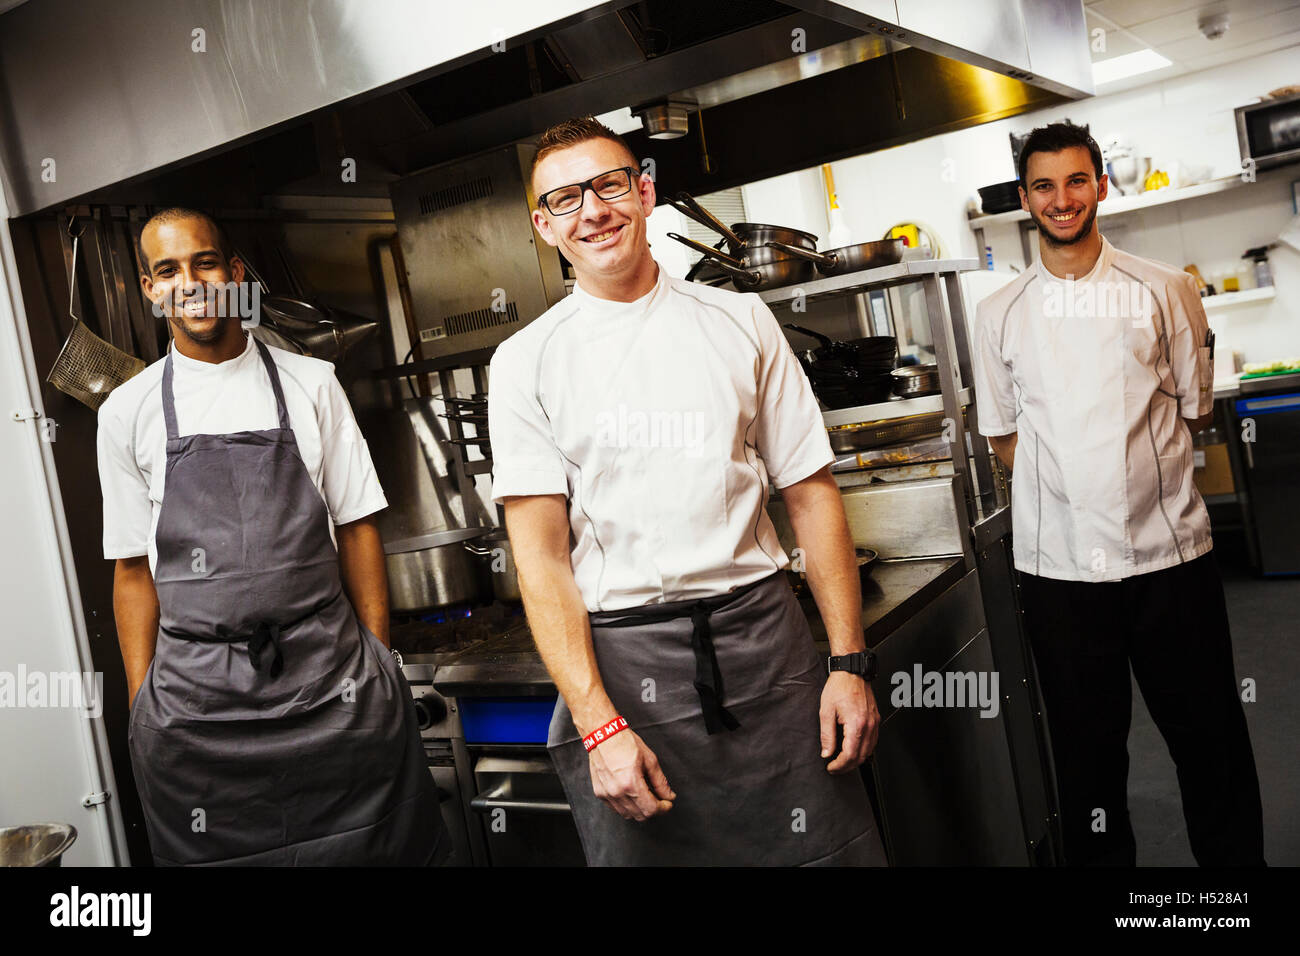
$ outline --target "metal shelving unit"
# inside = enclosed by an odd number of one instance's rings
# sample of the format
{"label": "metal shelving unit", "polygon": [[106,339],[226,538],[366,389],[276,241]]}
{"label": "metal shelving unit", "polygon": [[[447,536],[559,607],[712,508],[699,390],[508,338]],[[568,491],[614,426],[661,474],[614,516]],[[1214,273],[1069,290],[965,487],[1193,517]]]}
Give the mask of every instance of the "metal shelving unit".
{"label": "metal shelving unit", "polygon": [[902,399],[824,412],[822,418],[827,427],[898,418],[919,414],[940,412],[958,427],[951,431],[955,444],[973,449],[970,455],[955,452],[952,457],[958,518],[968,570],[974,567],[975,527],[1007,504],[995,477],[993,460],[986,441],[979,436],[976,398],[969,383],[974,382],[967,331],[966,310],[959,273],[980,268],[977,258],[954,259],[918,259],[759,293],[761,299],[774,309],[787,308],[794,302],[860,295],[880,288],[921,282],[940,380],[940,394],[910,399]]}

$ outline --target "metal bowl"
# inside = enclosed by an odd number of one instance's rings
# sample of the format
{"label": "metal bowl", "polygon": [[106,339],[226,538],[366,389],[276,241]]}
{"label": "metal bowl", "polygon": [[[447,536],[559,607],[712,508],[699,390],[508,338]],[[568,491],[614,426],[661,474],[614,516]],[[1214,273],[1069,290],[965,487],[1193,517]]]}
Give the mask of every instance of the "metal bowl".
{"label": "metal bowl", "polygon": [[74,826],[60,823],[43,823],[0,828],[0,867],[50,867],[61,866],[61,857],[77,839],[77,832]]}
{"label": "metal bowl", "polygon": [[[864,586],[878,560],[878,553],[874,550],[866,548],[855,548],[855,552],[861,581]],[[797,598],[812,597],[805,573],[787,570],[787,578],[794,593]]]}
{"label": "metal bowl", "polygon": [[922,365],[906,366],[896,369],[890,373],[893,381],[893,394],[903,397],[917,397],[934,394],[940,391],[939,367],[935,364]]}

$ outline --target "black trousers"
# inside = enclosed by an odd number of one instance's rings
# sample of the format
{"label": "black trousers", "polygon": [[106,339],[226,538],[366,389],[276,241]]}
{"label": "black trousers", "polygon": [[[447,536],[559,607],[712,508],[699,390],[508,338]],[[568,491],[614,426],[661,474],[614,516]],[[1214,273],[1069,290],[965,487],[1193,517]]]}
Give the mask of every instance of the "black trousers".
{"label": "black trousers", "polygon": [[1066,864],[1135,866],[1136,846],[1127,808],[1128,740],[1131,712],[1130,668],[1175,764],[1191,848],[1201,866],[1264,865],[1261,800],[1255,764],[1235,674],[1222,584],[1211,552],[1189,562],[1115,582],[1089,583],[1056,580],[1020,573],[1021,597],[1046,711],[1056,769]]}

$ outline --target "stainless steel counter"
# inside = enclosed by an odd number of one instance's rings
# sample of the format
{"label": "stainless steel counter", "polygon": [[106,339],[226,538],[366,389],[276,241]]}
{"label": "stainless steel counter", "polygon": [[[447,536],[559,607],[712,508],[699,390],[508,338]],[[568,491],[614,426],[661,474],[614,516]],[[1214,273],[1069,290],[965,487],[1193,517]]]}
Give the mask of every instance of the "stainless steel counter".
{"label": "stainless steel counter", "polygon": [[[514,609],[493,605],[462,621],[426,626],[417,621],[393,627],[392,643],[402,654],[406,668],[432,668],[434,689],[449,697],[478,695],[547,696],[557,693],[537,650],[525,619]],[[862,622],[869,646],[875,646],[960,579],[964,571],[960,557],[904,561],[881,561],[864,584]],[[812,596],[799,599],[820,650],[828,650],[825,629]]]}
{"label": "stainless steel counter", "polygon": [[[868,647],[874,647],[951,586],[961,580],[965,570],[962,558],[955,556],[914,560],[883,561],[877,564],[871,575],[863,584],[863,601],[862,624]],[[814,599],[810,596],[801,598],[800,603],[809,621],[812,634],[820,649],[828,650],[826,631]]]}

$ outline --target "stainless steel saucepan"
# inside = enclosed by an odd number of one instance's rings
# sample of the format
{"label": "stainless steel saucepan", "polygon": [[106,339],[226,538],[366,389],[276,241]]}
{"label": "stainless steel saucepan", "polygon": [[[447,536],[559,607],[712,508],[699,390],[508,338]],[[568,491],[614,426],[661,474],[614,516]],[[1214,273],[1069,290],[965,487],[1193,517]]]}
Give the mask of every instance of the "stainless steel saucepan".
{"label": "stainless steel saucepan", "polygon": [[668,236],[699,252],[729,274],[737,288],[746,291],[758,291],[812,280],[815,275],[815,270],[811,262],[781,253],[774,254],[762,247],[756,249],[746,248],[739,257],[725,254],[695,240],[670,232]]}

